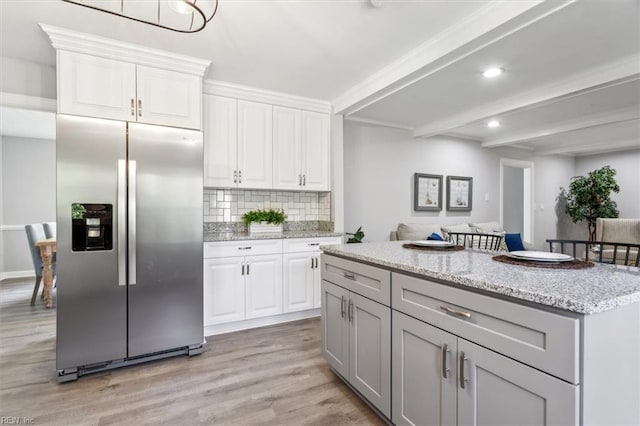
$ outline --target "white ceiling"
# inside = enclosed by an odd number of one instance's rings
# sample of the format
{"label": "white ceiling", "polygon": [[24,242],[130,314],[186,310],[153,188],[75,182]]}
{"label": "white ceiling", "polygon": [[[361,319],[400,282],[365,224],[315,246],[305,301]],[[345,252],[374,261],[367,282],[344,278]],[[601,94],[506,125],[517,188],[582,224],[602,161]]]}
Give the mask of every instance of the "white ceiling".
{"label": "white ceiling", "polygon": [[[482,0],[379,0],[381,7],[373,7],[369,0],[220,0],[218,13],[203,32],[192,34],[178,34],[56,0],[0,0],[0,55],[47,65],[55,64],[55,54],[38,22],[212,60],[207,78],[333,102],[335,112],[344,114],[347,119],[408,129],[417,137],[448,135],[474,140],[488,148],[511,145],[541,153],[576,155],[640,147],[640,0],[526,0],[516,1]],[[488,66],[501,66],[506,72],[494,80],[483,79],[480,72]],[[498,119],[503,125],[491,130],[485,125],[489,119]]]}

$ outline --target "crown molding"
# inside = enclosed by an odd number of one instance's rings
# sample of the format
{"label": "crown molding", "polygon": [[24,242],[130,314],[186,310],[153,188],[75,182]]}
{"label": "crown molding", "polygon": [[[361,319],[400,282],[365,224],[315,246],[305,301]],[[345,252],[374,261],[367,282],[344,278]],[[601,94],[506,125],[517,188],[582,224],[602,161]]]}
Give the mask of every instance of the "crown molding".
{"label": "crown molding", "polygon": [[331,114],[333,110],[330,102],[328,101],[303,97],[242,85],[214,80],[204,80],[203,90],[205,94],[209,94],[265,103],[323,113]]}
{"label": "crown molding", "polygon": [[57,112],[57,103],[56,99],[44,98],[14,93],[0,92],[0,106],[23,109],[43,111],[46,112]]}
{"label": "crown molding", "polygon": [[211,62],[198,58],[176,54],[165,51],[110,39],[40,23],[38,24],[48,36],[54,49],[66,50],[96,56],[174,71],[203,77]]}

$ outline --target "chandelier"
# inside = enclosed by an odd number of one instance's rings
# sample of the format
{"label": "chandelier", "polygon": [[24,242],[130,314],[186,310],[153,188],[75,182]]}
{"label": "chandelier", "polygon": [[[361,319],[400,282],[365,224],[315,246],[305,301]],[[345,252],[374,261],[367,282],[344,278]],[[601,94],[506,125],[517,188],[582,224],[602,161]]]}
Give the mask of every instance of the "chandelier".
{"label": "chandelier", "polygon": [[218,6],[218,0],[87,0],[61,0],[66,2],[79,5],[103,12],[162,28],[183,33],[193,33],[202,30],[215,14]]}

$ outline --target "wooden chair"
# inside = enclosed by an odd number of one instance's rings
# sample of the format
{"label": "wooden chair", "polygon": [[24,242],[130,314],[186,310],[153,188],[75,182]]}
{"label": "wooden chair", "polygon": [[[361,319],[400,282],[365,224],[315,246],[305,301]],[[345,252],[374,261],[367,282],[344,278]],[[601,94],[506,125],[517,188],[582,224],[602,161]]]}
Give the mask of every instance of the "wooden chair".
{"label": "wooden chair", "polygon": [[499,250],[501,247],[503,236],[499,234],[464,233],[450,232],[447,236],[447,240],[455,244],[471,248],[490,250]]}
{"label": "wooden chair", "polygon": [[565,246],[571,247],[570,254],[576,258],[583,258],[587,261],[591,260],[601,263],[617,264],[638,267],[640,264],[640,244],[599,241],[571,240],[548,239],[549,247],[549,252],[556,252],[559,246],[559,252],[565,253]]}

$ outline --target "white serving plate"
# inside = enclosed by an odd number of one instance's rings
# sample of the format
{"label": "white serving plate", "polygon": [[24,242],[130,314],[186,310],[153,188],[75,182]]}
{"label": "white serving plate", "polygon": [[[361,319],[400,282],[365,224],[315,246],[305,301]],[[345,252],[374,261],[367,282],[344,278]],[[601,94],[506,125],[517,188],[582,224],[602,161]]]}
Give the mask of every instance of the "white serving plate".
{"label": "white serving plate", "polygon": [[526,260],[542,262],[565,262],[572,261],[575,259],[573,257],[565,254],[559,253],[548,252],[538,251],[515,251],[507,253],[507,256],[517,259],[522,260]]}
{"label": "white serving plate", "polygon": [[416,241],[412,241],[411,244],[418,246],[429,247],[451,247],[455,245],[455,244],[449,241],[431,240],[420,240]]}

